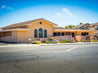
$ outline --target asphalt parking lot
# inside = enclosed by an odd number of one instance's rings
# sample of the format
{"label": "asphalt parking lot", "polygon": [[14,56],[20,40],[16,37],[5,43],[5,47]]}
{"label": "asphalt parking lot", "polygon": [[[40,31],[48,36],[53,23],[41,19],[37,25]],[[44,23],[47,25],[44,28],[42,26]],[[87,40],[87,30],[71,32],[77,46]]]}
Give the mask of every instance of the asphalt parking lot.
{"label": "asphalt parking lot", "polygon": [[44,46],[33,46],[31,45],[27,46],[23,45],[25,46],[15,46],[17,45],[11,46],[6,46],[0,47],[0,73],[98,73],[98,44],[88,44],[84,43],[86,44],[80,44],[82,45],[77,44],[71,45],[56,45],[52,46],[54,45],[46,46],[48,45]]}

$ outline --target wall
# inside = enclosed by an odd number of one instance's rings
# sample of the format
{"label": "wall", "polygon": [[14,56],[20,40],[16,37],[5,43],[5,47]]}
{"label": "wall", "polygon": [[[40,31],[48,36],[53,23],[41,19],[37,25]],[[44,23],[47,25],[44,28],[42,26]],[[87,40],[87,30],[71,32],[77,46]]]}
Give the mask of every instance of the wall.
{"label": "wall", "polygon": [[27,31],[17,31],[17,42],[20,43],[27,43],[28,42],[27,35]]}
{"label": "wall", "polygon": [[55,36],[54,39],[60,40],[65,39],[72,40],[72,37],[70,36],[65,36],[67,35],[63,36]]}
{"label": "wall", "polygon": [[[47,29],[47,36],[50,37],[48,36],[53,36],[53,24],[50,23],[44,20],[40,20],[40,21],[35,22],[31,25],[28,26],[29,31],[27,33],[28,36],[27,37],[28,39],[35,40],[37,38],[34,38],[34,30],[36,29],[40,30],[38,29],[40,28],[44,29],[42,30]],[[42,22],[42,24],[38,23],[41,22]]]}
{"label": "wall", "polygon": [[17,42],[17,32],[13,31],[12,32],[11,36],[2,37],[1,40],[1,41],[10,42]]}

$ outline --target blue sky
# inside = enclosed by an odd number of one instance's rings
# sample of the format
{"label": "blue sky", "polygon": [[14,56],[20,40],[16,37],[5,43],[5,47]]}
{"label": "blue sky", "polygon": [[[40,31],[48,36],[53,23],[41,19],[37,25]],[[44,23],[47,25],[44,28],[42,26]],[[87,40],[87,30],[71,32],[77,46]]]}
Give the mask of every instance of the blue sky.
{"label": "blue sky", "polygon": [[98,22],[98,0],[0,0],[0,27],[1,27],[15,23],[31,20],[40,18],[44,18],[57,24],[60,26],[64,26],[63,27],[67,25],[76,25],[80,23],[80,22],[85,23],[94,23]]}

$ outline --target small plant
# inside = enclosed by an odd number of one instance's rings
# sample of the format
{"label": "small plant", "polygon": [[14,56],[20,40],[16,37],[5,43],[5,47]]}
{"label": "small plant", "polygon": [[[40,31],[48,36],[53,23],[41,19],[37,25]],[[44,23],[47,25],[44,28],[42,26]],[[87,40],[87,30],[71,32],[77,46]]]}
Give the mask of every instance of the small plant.
{"label": "small plant", "polygon": [[60,42],[61,43],[70,43],[74,41],[70,40],[62,39]]}
{"label": "small plant", "polygon": [[83,40],[80,42],[87,42],[87,40]]}
{"label": "small plant", "polygon": [[45,43],[49,44],[51,42],[49,41],[45,41]]}
{"label": "small plant", "polygon": [[45,43],[50,44],[50,43],[55,44],[59,42],[56,41],[45,41]]}
{"label": "small plant", "polygon": [[98,42],[98,40],[91,40],[91,42]]}
{"label": "small plant", "polygon": [[51,43],[55,44],[59,42],[56,41],[51,41]]}
{"label": "small plant", "polygon": [[45,39],[44,41],[43,39],[42,43],[46,43]]}
{"label": "small plant", "polygon": [[52,37],[47,38],[50,40],[54,40],[54,38]]}
{"label": "small plant", "polygon": [[41,42],[39,41],[33,41],[32,44],[41,44]]}

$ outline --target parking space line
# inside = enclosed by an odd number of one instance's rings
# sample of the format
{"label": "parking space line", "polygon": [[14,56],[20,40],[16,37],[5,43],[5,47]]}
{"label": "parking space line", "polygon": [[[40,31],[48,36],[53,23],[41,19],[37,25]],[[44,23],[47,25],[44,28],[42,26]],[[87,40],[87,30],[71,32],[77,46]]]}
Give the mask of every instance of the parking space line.
{"label": "parking space line", "polygon": [[79,47],[72,47],[74,48],[67,49],[66,52],[69,52]]}

